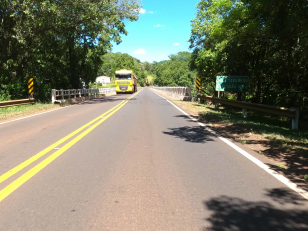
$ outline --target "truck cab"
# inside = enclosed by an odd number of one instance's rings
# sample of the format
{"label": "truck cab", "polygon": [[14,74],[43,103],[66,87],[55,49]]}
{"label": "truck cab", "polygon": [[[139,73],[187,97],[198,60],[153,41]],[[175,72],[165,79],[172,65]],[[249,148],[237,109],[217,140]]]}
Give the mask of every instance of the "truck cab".
{"label": "truck cab", "polygon": [[128,92],[133,93],[137,91],[137,77],[134,75],[132,70],[120,69],[122,70],[119,70],[115,71],[115,84],[116,92],[117,94],[121,92]]}

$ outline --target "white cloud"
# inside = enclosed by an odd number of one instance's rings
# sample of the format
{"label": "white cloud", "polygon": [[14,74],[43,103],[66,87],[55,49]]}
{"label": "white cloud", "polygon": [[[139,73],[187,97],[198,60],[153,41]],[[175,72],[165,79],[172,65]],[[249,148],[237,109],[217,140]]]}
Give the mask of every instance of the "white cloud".
{"label": "white cloud", "polygon": [[155,25],[155,27],[162,27],[164,26],[160,24],[156,24],[158,25]]}
{"label": "white cloud", "polygon": [[146,10],[142,8],[140,8],[139,11],[140,14],[145,14],[146,12]]}
{"label": "white cloud", "polygon": [[175,46],[179,46],[181,44],[177,43],[172,44]]}
{"label": "white cloud", "polygon": [[136,50],[132,53],[135,54],[139,55],[146,54],[146,51],[142,48],[140,48]]}
{"label": "white cloud", "polygon": [[153,14],[156,12],[152,11],[147,11],[146,9],[140,8],[136,11],[140,13],[138,14]]}

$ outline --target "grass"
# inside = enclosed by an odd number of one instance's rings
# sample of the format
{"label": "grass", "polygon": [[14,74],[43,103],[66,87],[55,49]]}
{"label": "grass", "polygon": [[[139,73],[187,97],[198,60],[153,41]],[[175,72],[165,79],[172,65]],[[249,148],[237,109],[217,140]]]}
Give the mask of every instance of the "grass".
{"label": "grass", "polygon": [[18,118],[31,115],[34,114],[39,113],[50,110],[62,107],[62,106],[66,106],[63,104],[50,104],[52,103],[46,104],[41,103],[37,103],[33,105],[23,105],[11,107],[4,108],[0,108],[0,122],[2,122]]}
{"label": "grass", "polygon": [[229,125],[239,125],[246,130],[246,132],[257,134],[262,136],[271,140],[276,139],[286,140],[286,142],[291,141],[302,142],[308,144],[308,131],[306,130],[295,131],[290,129],[291,125],[291,119],[282,118],[278,116],[268,115],[264,113],[249,111],[248,112],[247,118],[243,118],[241,110],[229,107],[220,107],[219,109],[215,109],[213,105],[207,105],[196,102],[185,102],[181,101],[176,103],[180,104],[180,105],[185,109],[199,116],[201,120],[207,123],[212,123]]}
{"label": "grass", "polygon": [[276,165],[283,169],[287,169],[287,167],[282,164],[279,163]]}

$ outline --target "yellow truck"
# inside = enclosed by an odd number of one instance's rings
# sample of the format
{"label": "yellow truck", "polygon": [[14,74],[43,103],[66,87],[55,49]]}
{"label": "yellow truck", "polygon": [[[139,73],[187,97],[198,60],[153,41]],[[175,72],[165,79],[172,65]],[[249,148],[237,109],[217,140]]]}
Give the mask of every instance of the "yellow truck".
{"label": "yellow truck", "polygon": [[121,92],[128,92],[132,93],[137,92],[137,79],[138,79],[133,73],[133,71],[124,69],[119,70],[115,71],[115,84],[116,92],[117,94]]}

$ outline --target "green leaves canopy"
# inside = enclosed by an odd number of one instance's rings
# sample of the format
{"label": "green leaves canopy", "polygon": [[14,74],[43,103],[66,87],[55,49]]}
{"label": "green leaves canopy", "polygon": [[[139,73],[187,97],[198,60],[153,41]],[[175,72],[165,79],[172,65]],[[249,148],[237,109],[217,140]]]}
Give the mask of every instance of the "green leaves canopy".
{"label": "green leaves canopy", "polygon": [[125,25],[126,20],[134,21],[138,19],[139,5],[137,0],[73,0],[57,1],[47,0],[40,1],[34,0],[1,0],[0,9],[0,26],[1,70],[0,75],[1,87],[11,94],[13,98],[26,97],[26,82],[29,77],[35,77],[35,90],[36,96],[43,100],[49,98],[51,88],[79,88],[82,80],[87,83],[94,79],[102,62],[100,56],[106,53],[111,47],[111,41],[121,42],[120,34],[126,34]]}
{"label": "green leaves canopy", "polygon": [[171,60],[154,63],[154,72],[156,76],[154,84],[160,86],[182,86],[191,87],[194,83],[195,77],[196,79],[195,73],[190,71],[191,53],[187,52],[180,52],[176,54],[168,56]]}
{"label": "green leaves canopy", "polygon": [[193,52],[193,65],[204,82],[214,90],[216,75],[250,75],[250,91],[244,95],[245,99],[250,101],[283,106],[298,106],[305,108],[308,95],[307,67],[308,39],[308,5],[306,0],[276,0],[272,1],[262,0],[203,0],[198,4],[196,17],[192,22],[192,28],[190,41]]}

